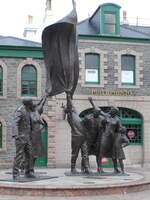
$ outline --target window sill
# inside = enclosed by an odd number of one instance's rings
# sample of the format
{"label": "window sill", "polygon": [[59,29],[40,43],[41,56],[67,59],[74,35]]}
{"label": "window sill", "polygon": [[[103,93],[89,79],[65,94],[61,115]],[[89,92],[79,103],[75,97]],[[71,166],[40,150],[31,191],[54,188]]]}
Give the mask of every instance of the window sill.
{"label": "window sill", "polygon": [[118,88],[124,88],[129,89],[127,88],[131,89],[129,88],[133,89],[140,88],[140,86],[136,85],[119,85]]}
{"label": "window sill", "polygon": [[82,87],[85,87],[96,88],[94,87],[98,88],[99,87],[104,88],[104,85],[100,84],[82,84]]}
{"label": "window sill", "polygon": [[5,148],[0,148],[0,152],[7,152],[7,149]]}
{"label": "window sill", "polygon": [[7,96],[0,96],[0,99],[7,99]]}

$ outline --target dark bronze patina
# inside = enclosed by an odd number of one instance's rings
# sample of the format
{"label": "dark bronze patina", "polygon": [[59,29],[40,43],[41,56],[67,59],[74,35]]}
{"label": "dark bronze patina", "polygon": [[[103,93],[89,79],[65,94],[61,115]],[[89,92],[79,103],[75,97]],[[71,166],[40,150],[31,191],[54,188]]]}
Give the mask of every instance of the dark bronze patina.
{"label": "dark bronze patina", "polygon": [[98,171],[99,173],[103,173],[102,164],[102,159],[103,157],[112,159],[114,167],[114,173],[120,173],[118,169],[118,160],[120,165],[122,175],[123,173],[124,175],[124,169],[123,160],[125,159],[125,155],[123,149],[123,147],[127,146],[129,143],[129,141],[126,135],[126,131],[125,127],[122,126],[118,117],[119,110],[115,107],[112,107],[109,113],[107,113],[103,112],[100,108],[95,106],[93,101],[91,97],[90,96],[89,100],[93,108],[93,110],[90,115],[84,116],[83,122],[88,131],[87,132],[89,140],[88,141],[88,154],[91,155],[95,155],[96,157]]}
{"label": "dark bronze patina", "polygon": [[23,105],[22,105],[15,111],[13,121],[13,125],[12,123],[13,129],[13,136],[15,139],[16,151],[16,155],[14,159],[13,170],[13,179],[16,179],[19,175],[19,169],[22,169],[24,166],[26,178],[27,177],[34,177],[33,173],[32,175],[33,159],[33,151],[31,139],[31,129],[30,116],[30,112],[33,106],[33,104],[32,99],[24,99],[23,101]]}
{"label": "dark bronze patina", "polygon": [[46,89],[47,93],[51,96],[59,94],[63,92],[69,92],[72,96],[74,92],[78,81],[79,72],[78,51],[78,44],[76,28],[77,20],[77,15],[75,6],[75,2],[73,0],[73,9],[71,13],[67,15],[67,16],[56,23],[49,26],[44,29],[42,35],[42,44],[46,69],[46,74],[47,78]]}
{"label": "dark bronze patina", "polygon": [[19,176],[19,171],[24,169],[25,173],[25,177],[30,178],[35,178],[34,171],[34,167],[35,161],[37,157],[42,155],[42,150],[41,131],[44,125],[45,125],[40,116],[41,115],[43,111],[43,107],[47,97],[47,95],[45,95],[38,104],[33,104],[33,103],[32,99],[27,98],[22,101],[23,105],[21,105],[16,111],[15,110],[12,127],[13,125],[13,138],[15,138],[16,151],[16,155],[14,159],[13,170],[13,179],[17,179]]}

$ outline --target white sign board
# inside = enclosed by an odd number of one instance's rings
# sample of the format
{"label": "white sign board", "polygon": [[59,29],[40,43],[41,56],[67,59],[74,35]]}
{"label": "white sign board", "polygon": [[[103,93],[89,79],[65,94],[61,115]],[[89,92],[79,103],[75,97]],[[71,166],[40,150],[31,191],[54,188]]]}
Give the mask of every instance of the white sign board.
{"label": "white sign board", "polygon": [[122,71],[121,77],[122,79],[121,78],[122,82],[123,83],[134,83],[133,76],[134,78],[133,74],[133,71]]}
{"label": "white sign board", "polygon": [[96,69],[86,69],[85,80],[87,82],[98,82],[98,70]]}

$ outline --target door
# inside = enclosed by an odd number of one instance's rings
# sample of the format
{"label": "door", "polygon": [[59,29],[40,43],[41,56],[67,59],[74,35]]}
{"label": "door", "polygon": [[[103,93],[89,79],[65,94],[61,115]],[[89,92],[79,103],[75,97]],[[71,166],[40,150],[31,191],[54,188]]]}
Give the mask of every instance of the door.
{"label": "door", "polygon": [[42,147],[43,149],[42,156],[41,156],[36,159],[36,164],[35,162],[36,166],[38,166],[42,167],[47,166],[47,156],[48,142],[48,129],[47,124],[42,131],[41,135],[42,139]]}

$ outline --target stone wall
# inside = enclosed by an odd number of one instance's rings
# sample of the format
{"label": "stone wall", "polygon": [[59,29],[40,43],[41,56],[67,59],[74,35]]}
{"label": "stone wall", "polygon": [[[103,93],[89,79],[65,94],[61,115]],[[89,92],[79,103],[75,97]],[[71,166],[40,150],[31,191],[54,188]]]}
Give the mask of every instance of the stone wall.
{"label": "stone wall", "polygon": [[[35,101],[38,101],[44,93],[45,84],[46,76],[44,64],[43,65],[43,60],[27,59],[26,59],[4,58],[2,60],[1,58],[1,63],[5,63],[5,68],[7,68],[7,73],[5,77],[4,78],[8,81],[4,84],[8,86],[4,97],[0,97],[0,117],[3,127],[4,127],[3,132],[3,140],[2,149],[0,149],[0,167],[8,167],[12,166],[13,160],[15,153],[15,148],[14,141],[12,138],[12,130],[11,126],[12,122],[13,114],[17,107],[21,106],[22,97],[21,97],[19,88],[18,83],[18,79],[20,79],[17,72],[19,67],[21,63],[38,65],[40,69],[40,80],[38,79],[40,82],[38,89],[39,90],[38,94],[41,94],[37,97],[32,99]],[[54,105],[53,108],[48,105],[47,101],[46,104],[44,108],[44,118],[48,125],[48,130],[51,134],[48,134],[49,138],[48,155],[48,165],[51,166],[55,166],[55,148],[54,141],[50,138],[55,138],[55,130],[51,124],[54,121],[53,118],[55,119],[55,112],[52,110],[56,108],[55,107]],[[49,100],[52,101],[53,103],[53,100]]]}
{"label": "stone wall", "polygon": [[[126,164],[141,164],[150,162],[150,136],[149,132],[150,128],[150,115],[148,111],[150,107],[150,69],[150,45],[148,44],[136,43],[103,41],[93,40],[92,41],[86,40],[79,40],[79,48],[80,70],[79,83],[74,96],[74,103],[79,113],[80,112],[91,107],[87,99],[91,95],[98,106],[109,106],[113,105],[121,107],[130,108],[139,112],[140,112],[144,120],[144,140],[143,145],[131,145],[125,149],[126,155]],[[46,75],[43,60],[38,59],[2,58],[0,63],[8,70],[5,70],[5,93],[4,97],[0,97],[0,118],[3,122],[5,130],[4,131],[3,147],[5,148],[0,149],[0,167],[8,166],[11,167],[15,151],[14,142],[11,136],[11,122],[13,113],[17,107],[21,104],[21,99],[19,95],[19,88],[18,83],[19,78],[18,68],[20,64],[29,61],[30,63],[35,62],[37,63],[40,69],[40,75],[38,91],[39,96],[35,100],[39,100],[44,92]],[[62,102],[66,103],[64,95],[58,95],[57,97],[49,98],[44,108],[44,112],[43,116],[48,126],[48,167],[70,167],[71,143],[71,137],[70,128],[67,122],[62,119],[62,110],[61,106]],[[137,68],[136,81],[137,85],[130,87],[121,87],[120,80],[120,55],[123,53],[133,53],[137,56],[136,64]],[[100,69],[101,77],[101,84],[97,85],[88,85],[84,83],[84,55],[87,51],[89,53],[95,52],[101,55]],[[95,167],[95,159],[92,159],[93,165]],[[115,95],[111,95],[113,91]],[[79,167],[80,160],[78,164]]]}

